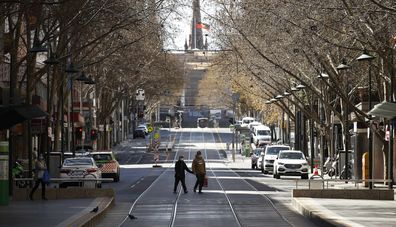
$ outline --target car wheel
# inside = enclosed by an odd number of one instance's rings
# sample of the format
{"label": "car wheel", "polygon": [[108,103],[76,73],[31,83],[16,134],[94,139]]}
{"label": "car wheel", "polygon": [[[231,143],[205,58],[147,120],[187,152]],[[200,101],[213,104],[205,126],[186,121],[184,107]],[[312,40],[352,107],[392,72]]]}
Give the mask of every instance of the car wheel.
{"label": "car wheel", "polygon": [[265,174],[268,174],[269,172],[265,170],[263,170],[264,175]]}
{"label": "car wheel", "polygon": [[301,177],[301,179],[308,179],[308,174],[302,174]]}
{"label": "car wheel", "polygon": [[280,179],[280,174],[278,173],[276,173],[276,179]]}

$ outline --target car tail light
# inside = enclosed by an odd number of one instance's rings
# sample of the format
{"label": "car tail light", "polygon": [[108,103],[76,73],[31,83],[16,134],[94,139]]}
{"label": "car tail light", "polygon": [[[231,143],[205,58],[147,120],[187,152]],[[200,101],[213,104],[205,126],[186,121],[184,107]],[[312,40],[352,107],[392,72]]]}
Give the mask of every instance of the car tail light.
{"label": "car tail light", "polygon": [[60,173],[66,173],[66,174],[70,173],[71,170],[69,169],[62,169],[61,168]]}
{"label": "car tail light", "polygon": [[97,171],[97,169],[95,168],[91,168],[86,170],[88,173],[92,173]]}

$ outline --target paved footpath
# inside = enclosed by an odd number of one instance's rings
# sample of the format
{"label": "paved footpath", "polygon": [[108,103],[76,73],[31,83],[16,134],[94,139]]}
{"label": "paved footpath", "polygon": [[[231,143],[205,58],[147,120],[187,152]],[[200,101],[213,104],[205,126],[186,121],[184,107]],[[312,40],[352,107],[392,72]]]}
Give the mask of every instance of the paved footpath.
{"label": "paved footpath", "polygon": [[50,200],[44,201],[40,200],[28,201],[10,201],[9,206],[0,206],[0,226],[14,226],[12,227],[21,226],[35,226],[39,227],[52,226],[56,226],[68,220],[75,219],[76,215],[81,215],[85,213],[89,213],[97,204],[94,199],[69,199],[65,200]]}

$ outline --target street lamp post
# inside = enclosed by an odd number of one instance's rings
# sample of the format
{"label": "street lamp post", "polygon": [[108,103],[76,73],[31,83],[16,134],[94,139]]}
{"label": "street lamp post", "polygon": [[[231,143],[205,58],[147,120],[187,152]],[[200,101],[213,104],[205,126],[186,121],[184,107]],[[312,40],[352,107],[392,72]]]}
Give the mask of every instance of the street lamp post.
{"label": "street lamp post", "polygon": [[[320,149],[321,173],[322,177],[323,175],[323,163],[325,162],[324,159],[324,133],[322,129],[325,119],[325,115],[324,111],[323,102],[320,102],[320,104],[318,99],[319,108],[320,126]],[[325,73],[320,73],[318,77],[319,78],[324,80],[329,78],[329,75]],[[323,93],[323,87],[322,85],[321,89],[322,95]]]}
{"label": "street lamp post", "polygon": [[[369,95],[369,101],[368,99],[369,105],[369,111],[371,111],[372,107],[372,92],[371,73],[371,62],[375,57],[369,54],[368,54],[366,50],[364,50],[362,54],[356,59],[359,61],[368,61],[369,63],[369,71],[368,73],[369,87],[368,91]],[[372,142],[372,131],[371,129],[372,117],[373,116],[369,115],[369,124],[368,131],[369,129],[368,138],[368,145],[369,165],[369,179],[373,179],[373,161]],[[369,189],[373,189],[373,182],[369,181]]]}
{"label": "street lamp post", "polygon": [[[71,149],[72,149],[73,156],[75,156],[75,148],[74,150],[75,142],[74,123],[73,109],[73,104],[74,100],[73,95],[73,75],[71,75],[79,72],[76,68],[75,69],[73,63],[70,63],[66,69],[65,72],[69,74],[70,86],[71,104],[71,116],[73,116],[69,119],[68,120],[68,125],[69,125],[68,130],[70,133],[70,127],[71,129],[71,135],[72,145]],[[69,120],[71,119],[71,127],[69,124]],[[68,132],[68,137],[69,135],[70,134]]]}
{"label": "street lamp post", "polygon": [[[349,175],[348,163],[348,159],[349,139],[349,121],[348,116],[349,108],[348,104],[349,82],[348,77],[346,77],[345,96],[345,103],[344,120],[345,124],[344,127],[345,141],[344,139],[345,157],[345,179],[348,179]],[[340,71],[346,70],[350,68],[349,64],[348,66],[345,59],[343,59],[341,64],[336,67],[337,70]]]}
{"label": "street lamp post", "polygon": [[[79,93],[80,98],[79,103],[80,103],[79,112],[82,116],[83,115],[82,104],[82,89],[83,83],[85,83],[89,82],[89,78],[86,76],[84,70],[79,77],[78,77],[74,79],[80,82],[81,82],[80,85],[80,95]],[[82,132],[81,145],[82,149],[84,149],[85,137],[85,131],[83,126],[82,128]]]}
{"label": "street lamp post", "polygon": [[47,76],[46,80],[47,84],[47,109],[48,115],[46,121],[46,130],[47,128],[46,137],[46,142],[47,150],[46,161],[48,167],[49,165],[49,160],[51,149],[51,136],[49,132],[50,132],[51,124],[51,115],[50,117],[51,109],[51,105],[49,97],[50,97],[50,67],[55,65],[59,63],[59,62],[53,55],[51,51],[51,48],[49,47],[48,55],[49,55],[48,59],[44,61],[44,65],[45,63],[47,66]]}
{"label": "street lamp post", "polygon": [[[236,93],[232,94],[233,107],[234,119],[234,125],[236,125],[235,124],[236,102],[238,102],[240,97],[240,95],[239,93]],[[232,139],[232,158],[234,163],[235,161],[235,153],[236,151],[235,152],[236,145],[235,147],[236,139],[236,130],[235,126],[234,126],[234,129]]]}

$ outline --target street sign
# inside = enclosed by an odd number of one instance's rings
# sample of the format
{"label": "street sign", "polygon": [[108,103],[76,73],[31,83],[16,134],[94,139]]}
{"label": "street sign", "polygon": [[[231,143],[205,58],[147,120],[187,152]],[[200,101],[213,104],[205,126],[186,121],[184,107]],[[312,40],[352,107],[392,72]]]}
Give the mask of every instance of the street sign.
{"label": "street sign", "polygon": [[154,135],[154,139],[157,140],[160,138],[160,133],[158,132],[157,131]]}
{"label": "street sign", "polygon": [[136,92],[136,100],[140,101],[144,101],[145,99],[145,93],[143,89],[138,89]]}
{"label": "street sign", "polygon": [[102,131],[103,133],[104,129],[104,125],[99,125],[99,131]]}
{"label": "street sign", "polygon": [[148,127],[148,132],[150,133],[154,130],[153,127],[149,126],[151,127]]}

